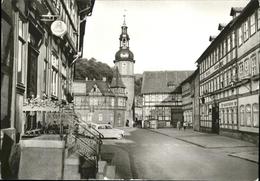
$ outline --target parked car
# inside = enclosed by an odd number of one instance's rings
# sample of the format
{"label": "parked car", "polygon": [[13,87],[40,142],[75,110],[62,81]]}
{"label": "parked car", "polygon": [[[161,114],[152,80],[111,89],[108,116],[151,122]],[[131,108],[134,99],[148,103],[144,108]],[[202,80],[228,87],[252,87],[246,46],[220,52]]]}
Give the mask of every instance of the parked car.
{"label": "parked car", "polygon": [[112,125],[108,124],[97,124],[93,123],[92,122],[91,127],[95,129],[102,134],[103,134],[104,138],[114,138],[121,139],[125,134],[124,130],[117,129],[112,127]]}

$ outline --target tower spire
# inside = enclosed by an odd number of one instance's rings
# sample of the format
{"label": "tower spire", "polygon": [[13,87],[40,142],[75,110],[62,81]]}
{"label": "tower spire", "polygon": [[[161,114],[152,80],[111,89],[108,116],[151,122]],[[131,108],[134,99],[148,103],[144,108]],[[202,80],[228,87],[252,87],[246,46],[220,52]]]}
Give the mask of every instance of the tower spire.
{"label": "tower spire", "polygon": [[126,18],[125,20],[126,16],[126,9],[124,9],[124,12],[123,19],[124,17],[123,26],[127,25],[126,24]]}

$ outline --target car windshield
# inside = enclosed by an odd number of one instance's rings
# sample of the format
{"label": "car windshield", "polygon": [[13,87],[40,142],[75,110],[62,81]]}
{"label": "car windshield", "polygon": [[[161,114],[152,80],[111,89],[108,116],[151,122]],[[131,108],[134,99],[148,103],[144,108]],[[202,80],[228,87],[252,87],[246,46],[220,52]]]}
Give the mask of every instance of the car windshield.
{"label": "car windshield", "polygon": [[107,128],[105,129],[112,129],[112,127],[108,125],[104,126]]}
{"label": "car windshield", "polygon": [[106,127],[102,125],[97,127],[99,128],[97,129],[106,129]]}

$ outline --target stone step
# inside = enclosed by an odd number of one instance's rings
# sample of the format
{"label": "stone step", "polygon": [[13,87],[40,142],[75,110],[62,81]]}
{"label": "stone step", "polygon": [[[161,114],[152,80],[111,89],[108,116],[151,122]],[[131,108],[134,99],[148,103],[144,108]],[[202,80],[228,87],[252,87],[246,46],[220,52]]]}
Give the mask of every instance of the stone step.
{"label": "stone step", "polygon": [[81,179],[79,168],[80,163],[79,158],[80,157],[76,154],[72,154],[71,156],[65,159],[64,166],[64,175],[63,179],[66,180],[77,180]]}

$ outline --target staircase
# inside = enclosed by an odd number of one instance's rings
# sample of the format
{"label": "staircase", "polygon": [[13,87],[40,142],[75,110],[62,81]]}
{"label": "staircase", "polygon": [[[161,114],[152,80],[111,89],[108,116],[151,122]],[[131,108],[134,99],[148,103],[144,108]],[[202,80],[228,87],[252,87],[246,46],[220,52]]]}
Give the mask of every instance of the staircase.
{"label": "staircase", "polygon": [[[99,132],[93,128],[89,128],[82,125],[80,121],[76,119],[73,119],[74,122],[70,122],[72,127],[69,132],[66,138],[66,152],[65,156],[64,175],[64,179],[89,179],[93,178],[94,179],[98,170],[98,163],[100,159],[100,154],[102,142],[103,135]],[[72,170],[74,173],[73,175],[71,172]]]}

